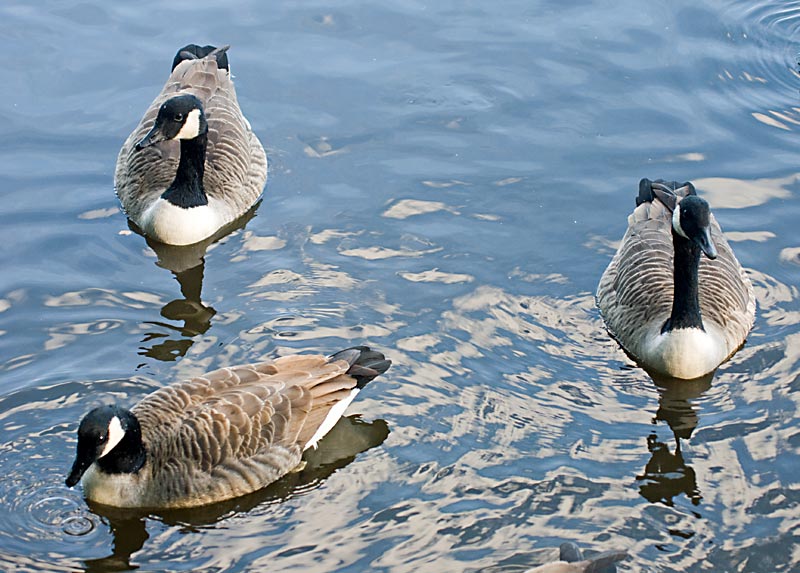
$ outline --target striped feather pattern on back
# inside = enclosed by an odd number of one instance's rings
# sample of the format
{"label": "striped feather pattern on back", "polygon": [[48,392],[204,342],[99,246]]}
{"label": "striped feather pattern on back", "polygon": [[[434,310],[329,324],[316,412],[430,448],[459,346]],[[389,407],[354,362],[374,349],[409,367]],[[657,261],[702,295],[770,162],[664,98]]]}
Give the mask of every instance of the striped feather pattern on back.
{"label": "striped feather pattern on back", "polygon": [[146,499],[138,501],[137,505],[159,507],[186,507],[238,496],[260,489],[293,469],[300,462],[304,441],[313,434],[332,406],[356,387],[356,379],[346,374],[351,365],[343,360],[330,361],[324,356],[301,355],[281,358],[276,361],[221,369],[159,390],[146,397],[131,410],[140,423],[148,455],[144,476],[153,486],[145,488]]}

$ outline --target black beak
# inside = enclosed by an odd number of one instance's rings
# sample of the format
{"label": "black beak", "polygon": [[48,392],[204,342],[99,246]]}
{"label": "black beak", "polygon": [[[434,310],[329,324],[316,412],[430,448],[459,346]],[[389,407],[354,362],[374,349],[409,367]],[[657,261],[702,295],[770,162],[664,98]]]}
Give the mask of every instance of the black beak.
{"label": "black beak", "polygon": [[157,122],[146,136],[135,145],[135,149],[138,151],[155,144],[168,139]]}
{"label": "black beak", "polygon": [[65,481],[66,485],[71,488],[78,483],[83,475],[93,462],[88,456],[83,456],[79,455],[76,458],[69,475]]}
{"label": "black beak", "polygon": [[710,259],[716,259],[718,254],[716,248],[713,243],[711,238],[709,229],[705,227],[695,241],[706,256]]}

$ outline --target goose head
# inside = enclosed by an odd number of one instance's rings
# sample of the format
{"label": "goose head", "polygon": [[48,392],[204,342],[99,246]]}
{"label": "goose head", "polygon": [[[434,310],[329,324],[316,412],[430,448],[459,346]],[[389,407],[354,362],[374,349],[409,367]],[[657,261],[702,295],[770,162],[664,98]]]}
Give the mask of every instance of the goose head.
{"label": "goose head", "polygon": [[154,125],[148,134],[136,144],[136,149],[140,150],[144,148],[166,140],[190,140],[207,133],[208,127],[201,101],[192,94],[183,94],[169,99],[163,103],[159,109]]}
{"label": "goose head", "polygon": [[673,212],[672,225],[674,233],[696,245],[710,259],[716,259],[717,251],[712,241],[710,233],[710,209],[708,203],[703,199],[695,195],[691,195],[682,199],[676,206]]}
{"label": "goose head", "polygon": [[108,455],[117,448],[126,436],[130,436],[141,442],[141,434],[138,421],[130,411],[114,406],[101,406],[90,411],[82,420],[78,429],[78,440],[76,457],[70,473],[65,482],[68,487],[72,487],[78,483],[83,475],[93,463]]}

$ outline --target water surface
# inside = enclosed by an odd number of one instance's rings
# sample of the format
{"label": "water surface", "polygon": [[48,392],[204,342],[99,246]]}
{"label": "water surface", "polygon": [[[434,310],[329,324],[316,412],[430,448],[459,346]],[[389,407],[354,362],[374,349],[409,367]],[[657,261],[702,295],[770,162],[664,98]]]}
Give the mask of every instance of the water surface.
{"label": "water surface", "polygon": [[[620,571],[799,571],[800,338],[797,134],[800,118],[796,61],[800,5],[782,2],[500,2],[202,2],[47,2],[36,5],[11,0],[0,7],[6,53],[0,97],[0,428],[0,569],[20,571],[361,571],[516,572],[551,559],[560,541],[575,540],[588,552],[627,548],[631,555]],[[188,513],[138,514],[86,506],[79,492],[62,485],[73,454],[76,423],[91,407],[116,400],[128,406],[157,387],[213,368],[301,351],[329,353],[354,343],[370,343],[394,359],[392,370],[362,393],[347,419],[307,469],[250,497]],[[759,315],[746,347],[710,379],[688,384],[654,381],[609,340],[593,302],[593,291],[625,227],[641,177],[692,180],[710,203],[756,287]],[[189,42],[229,44],[242,108],[269,151],[270,177],[262,203],[241,228],[204,250],[159,249],[130,231],[112,190],[115,154],[167,77],[174,50]]]}

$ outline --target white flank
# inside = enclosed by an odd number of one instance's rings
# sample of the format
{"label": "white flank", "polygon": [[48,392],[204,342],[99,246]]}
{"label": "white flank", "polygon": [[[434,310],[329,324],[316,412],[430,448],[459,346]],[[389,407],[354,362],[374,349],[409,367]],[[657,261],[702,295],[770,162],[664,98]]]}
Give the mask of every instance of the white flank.
{"label": "white flank", "polygon": [[660,372],[676,378],[687,379],[697,378],[714,370],[729,355],[724,338],[716,336],[713,327],[709,333],[698,328],[675,329],[649,338],[642,352],[641,360],[651,368]]}
{"label": "white flank", "polygon": [[121,423],[118,417],[114,416],[109,422],[108,431],[108,437],[106,445],[98,457],[101,458],[106,455],[121,441],[125,434],[125,432],[122,428]]}
{"label": "white flank", "polygon": [[146,235],[164,243],[175,245],[190,245],[209,237],[225,223],[211,205],[206,205],[188,208],[179,207],[162,198],[158,198],[143,214],[139,224]]}
{"label": "white flank", "polygon": [[319,441],[333,428],[336,423],[343,415],[347,408],[360,391],[360,388],[354,388],[348,396],[336,404],[331,408],[323,422],[309,441],[304,447],[304,451],[310,448],[316,448]]}
{"label": "white flank", "polygon": [[680,222],[680,216],[681,210],[680,203],[678,203],[675,208],[673,212],[672,220],[672,224],[674,231],[684,238],[688,240],[689,238],[682,228]]}
{"label": "white flank", "polygon": [[192,109],[187,115],[183,126],[174,139],[178,140],[185,139],[192,139],[198,136],[200,131],[200,109]]}

